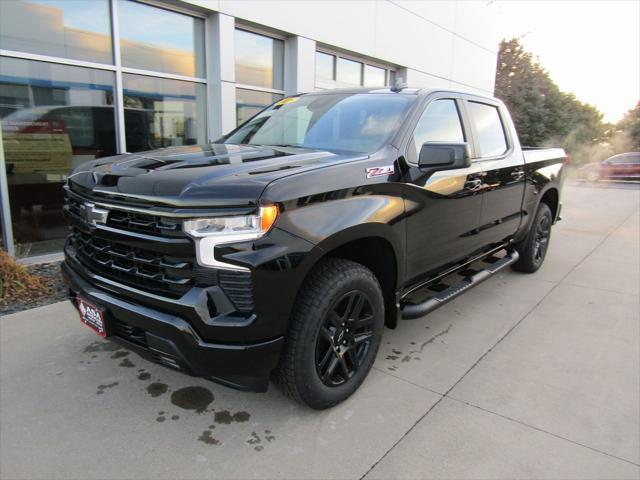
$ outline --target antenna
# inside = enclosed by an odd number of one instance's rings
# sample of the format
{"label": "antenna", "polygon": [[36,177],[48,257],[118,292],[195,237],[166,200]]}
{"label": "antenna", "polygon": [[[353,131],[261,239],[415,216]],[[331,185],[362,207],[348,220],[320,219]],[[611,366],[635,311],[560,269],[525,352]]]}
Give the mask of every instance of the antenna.
{"label": "antenna", "polygon": [[398,92],[405,88],[408,86],[404,80],[404,79],[398,76],[397,76],[395,80],[394,84],[391,88],[392,93],[393,92]]}

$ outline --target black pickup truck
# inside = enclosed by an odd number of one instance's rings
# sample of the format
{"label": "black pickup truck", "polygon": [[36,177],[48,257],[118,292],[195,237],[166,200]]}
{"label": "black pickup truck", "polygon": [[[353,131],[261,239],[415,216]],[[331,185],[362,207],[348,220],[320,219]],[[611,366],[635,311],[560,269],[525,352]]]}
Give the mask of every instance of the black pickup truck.
{"label": "black pickup truck", "polygon": [[402,88],[323,91],[277,101],[214,144],[178,147],[99,159],[76,168],[65,185],[65,212],[71,224],[62,271],[82,320],[102,336],[123,344],[158,363],[244,390],[266,391],[270,378],[289,396],[318,409],[330,407],[350,396],[364,380],[376,357],[384,327],[395,328],[401,319],[419,318],[510,264],[518,271],[534,272],[542,265],[548,247],[552,225],[558,220],[565,153],[560,149],[522,149],[506,107],[497,99],[453,91]]}

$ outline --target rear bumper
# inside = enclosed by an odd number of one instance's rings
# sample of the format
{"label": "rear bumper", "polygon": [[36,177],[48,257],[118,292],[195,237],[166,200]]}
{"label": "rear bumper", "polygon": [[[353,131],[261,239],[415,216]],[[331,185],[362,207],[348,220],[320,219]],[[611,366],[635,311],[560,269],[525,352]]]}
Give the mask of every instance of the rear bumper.
{"label": "rear bumper", "polygon": [[203,340],[186,320],[178,316],[143,306],[131,303],[93,285],[80,276],[66,262],[62,264],[62,276],[70,291],[71,300],[75,305],[75,297],[79,295],[107,310],[107,331],[109,339],[124,345],[151,360],[192,375],[204,377],[237,389],[260,392],[267,391],[270,373],[278,362],[283,341],[281,337],[258,343],[212,343]]}

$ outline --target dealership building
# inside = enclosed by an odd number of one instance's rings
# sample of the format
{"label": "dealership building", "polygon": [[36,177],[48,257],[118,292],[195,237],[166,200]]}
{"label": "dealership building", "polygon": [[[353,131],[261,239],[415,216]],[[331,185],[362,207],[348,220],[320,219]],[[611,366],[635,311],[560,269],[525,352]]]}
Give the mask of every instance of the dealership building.
{"label": "dealership building", "polygon": [[1,122],[0,193],[3,248],[22,258],[53,258],[61,252],[67,229],[62,212],[62,186],[70,170],[83,162],[108,155],[214,141],[264,107],[285,96],[317,90],[356,86],[378,87],[399,82],[414,86],[460,89],[485,94],[493,93],[498,44],[495,2],[456,0],[445,1],[363,0],[357,1],[162,0],[0,0],[0,116]]}

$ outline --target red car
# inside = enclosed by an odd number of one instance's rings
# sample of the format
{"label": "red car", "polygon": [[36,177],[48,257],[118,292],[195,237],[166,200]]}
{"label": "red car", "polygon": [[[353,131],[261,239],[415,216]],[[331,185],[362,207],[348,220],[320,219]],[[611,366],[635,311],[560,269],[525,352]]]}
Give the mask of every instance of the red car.
{"label": "red car", "polygon": [[640,152],[629,152],[627,153],[617,154],[602,161],[589,164],[584,167],[586,171],[585,177],[589,181],[594,182],[600,180],[640,180]]}

